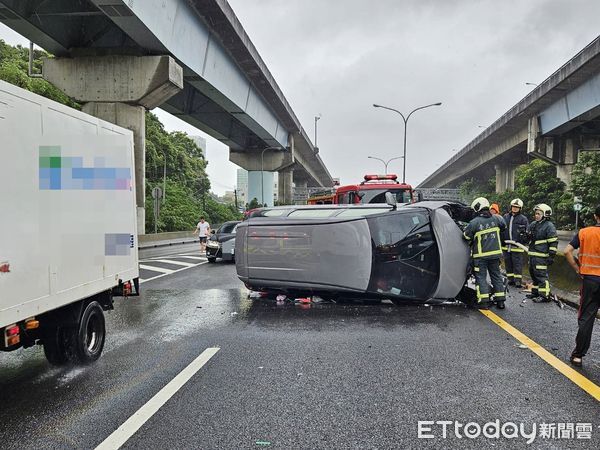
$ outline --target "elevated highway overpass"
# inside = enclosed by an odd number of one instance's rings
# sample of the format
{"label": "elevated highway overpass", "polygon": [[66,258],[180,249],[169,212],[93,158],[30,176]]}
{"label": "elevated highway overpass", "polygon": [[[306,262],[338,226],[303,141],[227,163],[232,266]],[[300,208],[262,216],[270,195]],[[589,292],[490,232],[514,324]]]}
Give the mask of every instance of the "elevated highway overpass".
{"label": "elevated highway overpass", "polygon": [[527,162],[532,158],[539,158],[556,165],[558,177],[569,186],[572,166],[576,163],[579,152],[600,150],[600,36],[535,88],[530,93],[422,182],[419,186],[429,188],[456,187],[462,182],[470,178],[486,180],[495,175],[497,192],[514,189],[514,175],[516,167]]}
{"label": "elevated highway overpass", "polygon": [[[213,136],[229,147],[231,161],[249,170],[249,194],[260,192],[260,171],[279,171],[279,198],[291,202],[293,181],[298,187],[334,185],[331,176],[286,99],[226,0],[52,0],[0,0],[0,21],[57,57],[44,61],[43,77],[82,104],[84,111],[133,130],[135,138],[137,180],[144,180],[144,110],[159,107]],[[144,224],[144,183],[137,183],[138,222]]]}

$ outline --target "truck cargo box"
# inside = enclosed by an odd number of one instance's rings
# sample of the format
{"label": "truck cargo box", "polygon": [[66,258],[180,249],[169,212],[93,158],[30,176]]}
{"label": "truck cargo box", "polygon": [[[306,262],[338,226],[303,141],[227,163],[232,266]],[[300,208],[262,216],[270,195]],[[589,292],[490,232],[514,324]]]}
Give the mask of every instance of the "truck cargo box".
{"label": "truck cargo box", "polygon": [[133,137],[130,131],[0,81],[0,180],[3,190],[0,202],[0,328],[115,288],[121,280],[132,280],[138,277],[138,266]]}

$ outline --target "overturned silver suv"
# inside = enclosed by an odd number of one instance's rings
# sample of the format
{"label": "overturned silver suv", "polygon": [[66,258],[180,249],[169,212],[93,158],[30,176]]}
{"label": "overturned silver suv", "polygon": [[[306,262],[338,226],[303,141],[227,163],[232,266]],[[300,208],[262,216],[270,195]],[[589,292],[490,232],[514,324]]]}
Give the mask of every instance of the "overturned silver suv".
{"label": "overturned silver suv", "polygon": [[462,227],[472,218],[472,210],[459,202],[425,201],[412,204],[322,205],[274,207],[257,210],[245,221],[238,226],[235,251],[237,275],[249,289],[296,296],[317,295],[327,298],[387,298],[393,301],[436,302],[459,298],[463,293],[469,270],[469,249],[462,237]]}

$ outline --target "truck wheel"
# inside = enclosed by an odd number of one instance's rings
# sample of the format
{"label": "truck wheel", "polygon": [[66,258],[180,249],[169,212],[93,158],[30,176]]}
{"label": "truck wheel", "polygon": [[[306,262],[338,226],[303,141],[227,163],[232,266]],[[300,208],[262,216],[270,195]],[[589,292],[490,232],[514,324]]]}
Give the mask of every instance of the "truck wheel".
{"label": "truck wheel", "polygon": [[72,329],[70,336],[69,352],[74,361],[85,364],[96,361],[100,356],[102,352],[105,340],[105,321],[102,308],[97,301],[92,301],[85,307],[78,325]]}
{"label": "truck wheel", "polygon": [[216,259],[215,257],[208,257],[207,259],[209,263],[215,263]]}
{"label": "truck wheel", "polygon": [[43,338],[43,347],[46,358],[51,365],[58,366],[66,364],[69,360],[67,349],[68,347],[68,340],[64,328],[60,327],[54,327],[47,332]]}

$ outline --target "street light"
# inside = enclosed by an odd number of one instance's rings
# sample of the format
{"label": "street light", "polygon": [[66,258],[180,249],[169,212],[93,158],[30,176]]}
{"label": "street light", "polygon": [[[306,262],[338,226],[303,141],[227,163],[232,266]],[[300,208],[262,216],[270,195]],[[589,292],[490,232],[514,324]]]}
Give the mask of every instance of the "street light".
{"label": "street light", "polygon": [[378,160],[384,163],[385,169],[385,175],[387,175],[387,167],[389,163],[393,160],[405,158],[403,156],[391,158],[387,162],[382,159],[376,157],[368,156],[368,158]]}
{"label": "street light", "polygon": [[377,108],[381,108],[393,111],[397,113],[402,117],[404,124],[404,141],[403,160],[404,158],[403,165],[403,183],[405,183],[406,165],[406,149],[407,127],[407,123],[411,115],[415,112],[419,110],[434,106],[439,106],[443,104],[440,102],[435,103],[419,107],[412,110],[406,117],[399,111],[393,108],[392,108],[377,104],[373,104],[373,107]]}
{"label": "street light", "polygon": [[265,205],[264,204],[264,152],[268,150],[281,150],[281,148],[279,147],[270,146],[265,148],[264,148],[261,153],[261,206]]}
{"label": "street light", "polygon": [[314,133],[315,131],[314,147],[316,148],[318,147],[317,142],[317,123],[319,119],[320,121],[321,116],[320,112],[319,115],[314,117],[315,124],[314,127],[315,125]]}

